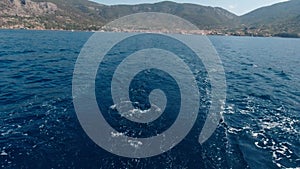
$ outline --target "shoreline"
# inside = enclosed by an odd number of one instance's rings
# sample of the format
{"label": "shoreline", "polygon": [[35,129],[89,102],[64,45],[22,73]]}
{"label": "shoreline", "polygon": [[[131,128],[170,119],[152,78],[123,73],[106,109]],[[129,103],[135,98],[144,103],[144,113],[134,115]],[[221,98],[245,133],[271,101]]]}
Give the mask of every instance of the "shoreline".
{"label": "shoreline", "polygon": [[[9,31],[19,31],[17,30],[24,31],[52,31],[71,32],[88,32],[92,33],[99,32],[106,32],[125,33],[151,33],[170,34],[175,34],[190,35],[194,35],[213,36],[221,36],[240,37],[244,37],[263,38],[275,38],[300,39],[300,36],[275,36],[280,34],[285,35],[291,35],[288,33],[282,33],[271,35],[266,36],[260,35],[246,35],[230,34],[223,33],[207,34],[191,33],[185,32],[187,33],[169,32],[165,33],[167,32],[153,31],[111,31],[97,30],[99,31],[93,30],[73,30],[55,29],[37,29],[23,28],[25,29],[19,28],[15,28],[17,29],[11,28],[0,28],[0,31],[6,30]],[[212,29],[211,31],[213,31]]]}

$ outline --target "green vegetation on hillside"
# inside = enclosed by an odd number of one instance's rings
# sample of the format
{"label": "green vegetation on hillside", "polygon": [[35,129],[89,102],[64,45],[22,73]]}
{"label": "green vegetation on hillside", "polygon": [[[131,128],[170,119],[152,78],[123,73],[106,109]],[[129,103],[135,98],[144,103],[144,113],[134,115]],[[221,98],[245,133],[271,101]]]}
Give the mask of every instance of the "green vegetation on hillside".
{"label": "green vegetation on hillside", "polygon": [[223,34],[243,36],[288,36],[295,37],[300,36],[300,0],[291,0],[287,2],[280,3],[267,7],[260,8],[240,17],[233,14],[223,9],[192,4],[184,3],[178,3],[167,1],[151,4],[127,5],[118,5],[108,6],[85,0],[3,0],[0,3],[0,28],[18,28],[41,29],[85,30],[100,30],[102,26],[120,17],[136,13],[145,12],[157,12],[173,14],[189,21],[202,30],[206,30],[211,34]]}
{"label": "green vegetation on hillside", "polygon": [[279,3],[271,6],[260,8],[249,13],[243,16],[241,16],[241,23],[248,27],[253,27],[257,28],[254,30],[266,31],[270,32],[272,34],[282,35],[291,34],[299,34],[300,32],[300,1],[298,0],[289,0],[291,1]]}

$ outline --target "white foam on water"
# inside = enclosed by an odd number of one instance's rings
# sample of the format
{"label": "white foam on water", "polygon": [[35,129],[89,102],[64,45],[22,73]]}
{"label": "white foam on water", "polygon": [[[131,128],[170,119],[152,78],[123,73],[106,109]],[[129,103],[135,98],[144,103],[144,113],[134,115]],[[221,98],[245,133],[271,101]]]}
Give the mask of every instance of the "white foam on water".
{"label": "white foam on water", "polygon": [[124,133],[116,132],[111,132],[111,136],[114,137],[119,137],[124,135]]}
{"label": "white foam on water", "polygon": [[231,127],[229,127],[227,131],[228,132],[232,134],[237,134],[237,133],[242,131],[243,129],[242,128],[240,129],[235,128]]}
{"label": "white foam on water", "polygon": [[[283,105],[273,109],[269,107],[266,111],[260,107],[265,105],[258,105],[257,103],[253,102],[253,98],[249,97],[245,101],[246,106],[241,111],[238,107],[237,109],[234,104],[227,104],[223,115],[229,119],[232,116],[237,116],[242,119],[246,116],[245,118],[251,117],[251,121],[249,123],[227,124],[225,121],[226,135],[231,134],[238,135],[241,133],[245,134],[246,133],[250,135],[254,139],[253,143],[256,148],[270,153],[272,161],[277,167],[282,168],[287,168],[293,166],[293,168],[300,168],[297,164],[300,164],[300,159],[293,151],[293,144],[287,141],[282,142],[276,138],[281,137],[286,138],[293,137],[297,138],[300,134],[298,127],[299,125],[300,119],[290,116],[289,111]],[[275,138],[273,138],[273,134],[277,134]],[[240,124],[245,125],[240,127]]]}
{"label": "white foam on water", "polygon": [[276,114],[276,116],[274,120],[273,119],[269,121],[265,121],[264,119],[260,119],[260,124],[262,128],[262,129],[266,129],[270,130],[276,128],[278,128],[284,132],[288,132],[287,133],[299,135],[300,133],[297,129],[293,126],[300,122],[298,119],[294,119],[289,117],[284,116],[280,114]]}
{"label": "white foam on water", "polygon": [[134,140],[128,140],[128,142],[130,145],[131,146],[135,148],[138,148],[144,144],[140,141]]}
{"label": "white foam on water", "polygon": [[234,114],[235,113],[234,109],[235,105],[233,104],[228,104],[224,109],[223,114]]}
{"label": "white foam on water", "polygon": [[117,106],[116,104],[113,105],[112,106],[111,104],[110,109],[115,110],[116,110]]}
{"label": "white foam on water", "polygon": [[0,134],[3,136],[5,136],[11,134],[13,131],[13,129],[10,129]]}
{"label": "white foam on water", "polygon": [[[140,104],[137,102],[126,101],[122,101],[118,104],[120,105],[115,104],[110,106],[110,109],[118,111],[118,112],[121,116],[130,120],[133,121],[146,118],[147,117],[148,122],[154,121],[155,120],[160,117],[164,110],[158,106],[152,103],[150,108],[145,110],[142,110],[138,108],[135,108],[131,105],[136,104]],[[120,111],[119,109],[120,107]]]}
{"label": "white foam on water", "polygon": [[0,155],[3,156],[8,156],[8,153],[7,153],[3,150]]}

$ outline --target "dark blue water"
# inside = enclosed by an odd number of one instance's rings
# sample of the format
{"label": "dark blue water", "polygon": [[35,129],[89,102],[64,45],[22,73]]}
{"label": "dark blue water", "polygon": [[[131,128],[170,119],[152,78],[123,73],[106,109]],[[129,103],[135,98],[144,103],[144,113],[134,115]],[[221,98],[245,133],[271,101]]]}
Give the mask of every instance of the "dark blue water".
{"label": "dark blue water", "polygon": [[72,100],[72,77],[75,63],[81,48],[93,33],[77,32],[31,31],[15,31],[1,30],[0,36],[0,167],[5,168],[163,168],[292,168],[300,167],[300,39],[264,38],[236,37],[225,37],[215,36],[209,37],[219,53],[224,65],[227,81],[227,99],[222,121],[213,136],[203,145],[198,144],[198,138],[205,115],[199,114],[196,124],[186,138],[173,149],[159,156],[143,159],[132,159],[115,156],[103,150],[91,141],[82,129],[77,119]]}

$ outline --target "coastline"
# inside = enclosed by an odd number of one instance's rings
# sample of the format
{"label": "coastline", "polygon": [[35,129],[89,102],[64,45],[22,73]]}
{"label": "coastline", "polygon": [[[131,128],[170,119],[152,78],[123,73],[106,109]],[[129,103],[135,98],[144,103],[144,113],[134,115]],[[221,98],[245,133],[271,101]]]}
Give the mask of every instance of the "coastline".
{"label": "coastline", "polygon": [[[195,31],[190,32],[186,31],[180,31],[174,32],[170,31],[146,30],[137,30],[139,31],[133,30],[84,30],[77,30],[57,29],[42,29],[22,28],[0,28],[0,31],[5,30],[15,30],[34,31],[53,31],[72,32],[105,32],[134,33],[152,33],[169,34],[173,34],[192,35],[196,35],[215,36],[223,36],[242,37],[251,37],[256,38],[254,37],[267,38],[287,38],[300,39],[300,35],[298,34],[283,33],[271,34],[263,35],[265,34],[258,34],[260,35],[254,34],[245,34],[233,32],[230,32],[226,33],[226,31],[206,30],[198,30],[198,32],[193,32]],[[294,35],[292,36],[289,35]]]}

